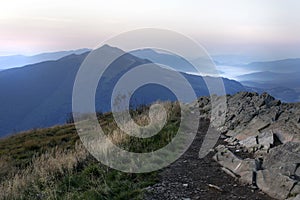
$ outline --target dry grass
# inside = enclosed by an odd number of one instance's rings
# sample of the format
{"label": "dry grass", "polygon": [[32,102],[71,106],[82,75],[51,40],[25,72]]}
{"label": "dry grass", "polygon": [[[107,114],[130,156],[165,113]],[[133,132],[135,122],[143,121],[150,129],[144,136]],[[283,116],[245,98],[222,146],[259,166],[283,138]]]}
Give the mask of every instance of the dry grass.
{"label": "dry grass", "polygon": [[65,173],[72,173],[79,163],[85,160],[89,154],[88,153],[82,144],[78,143],[75,145],[75,149],[71,150],[67,150],[57,147],[52,150],[32,159],[32,164],[26,168],[17,172],[11,177],[1,183],[0,188],[0,199],[22,199],[22,194],[29,185],[37,190],[40,188],[35,185],[36,183],[44,185],[44,189],[37,195],[41,195],[49,197],[52,199],[55,199],[55,193],[53,189],[53,185],[55,185],[56,177],[62,176]]}
{"label": "dry grass", "polygon": [[[115,199],[116,195],[123,199],[131,199],[139,194],[141,189],[152,183],[154,179],[150,173],[150,178],[144,175],[134,176],[109,169],[94,160],[90,162],[91,157],[89,153],[80,141],[76,133],[74,125],[69,124],[64,126],[59,126],[51,128],[34,130],[19,134],[6,139],[0,140],[0,199],[72,199],[87,191],[88,193],[82,199],[100,199]],[[180,117],[180,107],[179,103],[164,102],[164,103],[159,102],[164,106],[168,120],[167,126],[162,133],[148,139],[142,140],[129,136],[119,129],[112,118],[112,114],[104,114],[100,120],[100,123],[107,137],[112,143],[121,147],[136,152],[151,151],[164,145],[170,141],[176,132],[178,120]],[[146,126],[150,123],[149,112],[149,107],[143,107],[131,113],[134,120],[139,125]],[[106,152],[109,148],[111,143],[105,143],[104,140],[94,141],[90,148],[96,148]],[[85,171],[97,171],[96,175],[89,176],[81,173],[86,173]],[[164,117],[161,112],[155,112],[154,115],[159,120]],[[72,182],[70,181],[75,178],[79,178]],[[77,186],[76,181],[81,182]],[[94,170],[93,164],[97,166]]]}

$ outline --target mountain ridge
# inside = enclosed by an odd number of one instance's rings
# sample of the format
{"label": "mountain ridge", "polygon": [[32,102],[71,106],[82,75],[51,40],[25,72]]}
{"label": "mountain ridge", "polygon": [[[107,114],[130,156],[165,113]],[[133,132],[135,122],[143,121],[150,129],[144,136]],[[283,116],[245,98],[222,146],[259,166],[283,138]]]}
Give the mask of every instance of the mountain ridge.
{"label": "mountain ridge", "polygon": [[[88,54],[87,52],[80,55],[70,55],[55,61],[48,61],[30,65],[24,67],[5,70],[0,72],[0,102],[2,106],[0,108],[0,119],[1,123],[0,132],[2,136],[12,133],[34,128],[47,127],[52,125],[65,123],[66,118],[72,111],[72,94],[73,86],[77,72],[81,64]],[[149,63],[149,61],[139,58],[127,53],[113,62],[100,81],[97,89],[96,98],[96,107],[97,111],[105,112],[110,110],[110,96],[114,86],[118,79],[129,70],[141,64]],[[132,98],[141,99],[135,104],[149,104],[155,101],[160,100],[164,101],[171,100],[176,100],[171,92],[162,87],[155,85],[147,85],[134,94]],[[209,95],[204,79],[199,76],[183,74],[191,84],[196,92],[197,96]],[[223,79],[228,94],[233,94],[239,91],[246,90],[240,83],[227,79]],[[105,46],[108,52],[116,50],[116,49]]]}
{"label": "mountain ridge", "polygon": [[59,51],[42,53],[30,56],[20,55],[0,56],[0,69],[4,70],[17,67],[21,67],[26,65],[33,64],[45,61],[56,60],[71,54],[81,54],[85,52],[90,51],[90,49],[85,48],[81,49],[64,51]]}

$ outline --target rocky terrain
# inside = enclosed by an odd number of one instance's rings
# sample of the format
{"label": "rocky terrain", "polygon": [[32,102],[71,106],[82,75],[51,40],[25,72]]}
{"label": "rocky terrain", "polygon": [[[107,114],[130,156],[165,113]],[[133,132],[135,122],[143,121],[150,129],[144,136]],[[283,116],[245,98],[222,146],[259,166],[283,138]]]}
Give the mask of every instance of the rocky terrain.
{"label": "rocky terrain", "polygon": [[[200,122],[200,127],[195,139],[187,151],[175,162],[166,168],[161,170],[159,174],[159,183],[146,188],[146,194],[144,199],[149,200],[159,200],[163,199],[178,200],[194,200],[198,199],[217,200],[248,199],[271,200],[273,199],[259,190],[257,190],[250,185],[244,184],[240,184],[236,178],[230,176],[223,171],[217,162],[213,161],[214,152],[212,151],[205,157],[201,159],[198,158],[199,152],[199,147],[202,143],[210,121],[202,120]],[[220,138],[218,144],[225,144]]]}
{"label": "rocky terrain", "polygon": [[[232,96],[227,96],[227,112],[219,114],[225,114],[225,122],[221,124],[213,123],[214,118],[210,119],[212,124],[219,124],[213,128],[221,132],[221,136],[216,146],[210,152],[207,156],[201,159],[199,157],[199,150],[202,144],[205,131],[200,129],[194,142],[186,153],[178,160],[160,173],[160,183],[148,188],[148,194],[146,199],[242,199],[287,199],[296,200],[300,199],[300,107],[300,103],[289,104],[283,103],[269,95],[265,93],[260,95],[256,93],[242,92]],[[200,113],[207,119],[211,118],[211,102],[209,97],[201,97],[193,106],[200,106]]]}
{"label": "rocky terrain", "polygon": [[[255,93],[242,92],[232,96],[228,96],[227,110],[225,123],[222,126],[216,127],[224,136],[226,144],[217,146],[214,151],[218,152],[214,156],[214,160],[220,164],[226,173],[242,182],[258,188],[270,196],[276,199],[299,199],[300,197],[300,115],[300,103],[290,104],[282,103],[266,93],[259,95]],[[209,99],[201,98],[202,109],[208,110],[204,107],[209,106]]]}

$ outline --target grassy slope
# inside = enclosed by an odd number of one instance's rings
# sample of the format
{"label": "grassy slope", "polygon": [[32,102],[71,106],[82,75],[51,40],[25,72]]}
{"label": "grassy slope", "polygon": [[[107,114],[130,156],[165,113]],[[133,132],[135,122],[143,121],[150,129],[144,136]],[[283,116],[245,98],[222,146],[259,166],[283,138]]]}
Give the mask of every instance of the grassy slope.
{"label": "grassy slope", "polygon": [[[142,199],[143,189],[144,188],[155,183],[157,179],[155,172],[146,174],[130,174],[117,171],[109,168],[96,161],[85,149],[82,145],[77,134],[73,124],[69,124],[62,126],[58,126],[50,128],[33,130],[19,134],[0,140],[0,199],[107,199]],[[151,138],[142,140],[130,137],[127,137],[120,142],[117,138],[117,143],[125,148],[138,152],[150,151],[163,146],[171,140],[178,127],[178,105],[171,104],[167,104],[169,112],[173,114],[168,117],[168,122],[164,129],[158,134]],[[109,136],[116,129],[116,125],[112,118],[112,114],[108,113],[100,117],[100,121]],[[131,112],[135,117],[137,122],[144,123],[148,121],[141,117],[148,110],[138,111]]]}

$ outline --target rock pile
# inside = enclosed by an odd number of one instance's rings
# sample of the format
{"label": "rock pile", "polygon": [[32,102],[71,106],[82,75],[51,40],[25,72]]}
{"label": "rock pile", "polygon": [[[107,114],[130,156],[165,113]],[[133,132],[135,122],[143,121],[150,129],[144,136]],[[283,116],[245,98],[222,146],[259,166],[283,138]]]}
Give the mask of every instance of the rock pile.
{"label": "rock pile", "polygon": [[[226,141],[226,145],[221,145],[215,148],[216,152],[214,159],[221,165],[223,170],[230,175],[237,178],[242,182],[253,185],[253,187],[257,187],[270,196],[277,199],[300,199],[300,103],[290,104],[282,103],[266,93],[260,95],[256,93],[242,92],[232,96],[227,96],[227,110],[225,119],[225,123],[215,128],[221,132]],[[205,117],[210,117],[210,99],[202,96],[198,101],[201,110],[201,114]]]}

